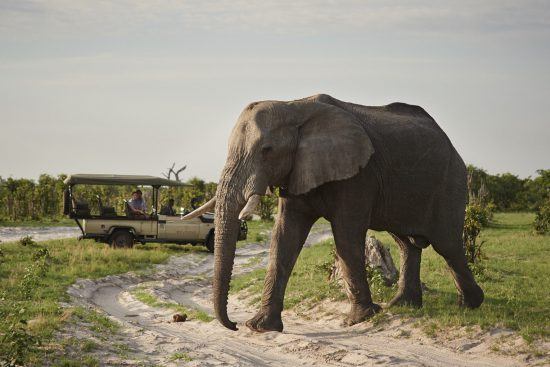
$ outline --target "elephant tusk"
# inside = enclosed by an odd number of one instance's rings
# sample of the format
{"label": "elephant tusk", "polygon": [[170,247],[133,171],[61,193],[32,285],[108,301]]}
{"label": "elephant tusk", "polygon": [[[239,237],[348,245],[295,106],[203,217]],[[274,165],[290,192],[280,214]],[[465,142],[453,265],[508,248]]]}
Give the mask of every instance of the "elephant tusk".
{"label": "elephant tusk", "polygon": [[206,203],[204,204],[200,207],[196,209],[192,212],[182,217],[182,220],[192,219],[197,217],[205,213],[214,208],[216,202],[216,198],[214,197]]}
{"label": "elephant tusk", "polygon": [[242,219],[247,217],[253,214],[260,201],[261,197],[260,195],[256,194],[254,195],[253,195],[249,198],[247,203],[240,213],[239,215],[239,219]]}

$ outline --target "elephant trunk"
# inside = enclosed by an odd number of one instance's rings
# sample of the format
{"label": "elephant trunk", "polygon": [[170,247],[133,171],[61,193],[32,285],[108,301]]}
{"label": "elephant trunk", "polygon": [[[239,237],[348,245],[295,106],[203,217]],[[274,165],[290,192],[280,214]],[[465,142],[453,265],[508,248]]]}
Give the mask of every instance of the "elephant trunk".
{"label": "elephant trunk", "polygon": [[240,228],[238,217],[240,210],[245,206],[245,200],[242,191],[242,186],[235,182],[236,175],[228,175],[225,169],[218,187],[215,214],[215,255],[213,286],[213,302],[216,317],[222,325],[231,330],[237,330],[236,323],[230,321],[227,312],[228,294],[235,254],[237,240]]}

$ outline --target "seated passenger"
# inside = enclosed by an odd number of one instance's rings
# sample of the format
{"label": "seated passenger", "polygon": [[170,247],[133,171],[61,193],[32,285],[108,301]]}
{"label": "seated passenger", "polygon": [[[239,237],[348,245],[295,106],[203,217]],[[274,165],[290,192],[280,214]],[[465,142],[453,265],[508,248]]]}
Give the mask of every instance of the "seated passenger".
{"label": "seated passenger", "polygon": [[174,216],[176,215],[175,211],[173,207],[174,203],[174,199],[170,198],[167,204],[163,205],[160,211],[160,215]]}
{"label": "seated passenger", "polygon": [[128,201],[128,205],[131,212],[131,215],[135,217],[147,217],[146,210],[147,212],[147,207],[145,201],[142,196],[142,191],[138,189],[132,193],[132,198]]}

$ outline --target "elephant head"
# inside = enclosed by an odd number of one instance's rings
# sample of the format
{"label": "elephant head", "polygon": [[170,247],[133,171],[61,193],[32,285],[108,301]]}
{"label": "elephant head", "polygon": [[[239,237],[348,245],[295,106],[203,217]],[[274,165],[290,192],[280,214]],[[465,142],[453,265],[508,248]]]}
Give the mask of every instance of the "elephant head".
{"label": "elephant head", "polygon": [[264,195],[268,186],[284,187],[291,195],[303,194],[327,182],[346,179],[356,175],[367,163],[374,150],[371,142],[363,127],[354,115],[341,108],[320,101],[317,96],[307,99],[289,102],[269,101],[253,103],[247,106],[239,117],[231,133],[227,159],[217,189],[216,197],[188,217],[195,216],[215,206],[215,270],[213,282],[213,300],[216,317],[227,328],[236,330],[236,324],[230,321],[227,314],[227,300],[239,228],[239,215],[244,216],[254,208],[260,195]]}

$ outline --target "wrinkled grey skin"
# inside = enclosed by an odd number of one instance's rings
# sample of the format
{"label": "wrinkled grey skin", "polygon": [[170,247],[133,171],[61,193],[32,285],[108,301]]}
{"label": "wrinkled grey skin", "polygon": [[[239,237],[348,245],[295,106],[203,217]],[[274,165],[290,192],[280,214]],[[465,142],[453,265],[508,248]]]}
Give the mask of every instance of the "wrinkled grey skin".
{"label": "wrinkled grey skin", "polygon": [[421,107],[398,103],[377,107],[369,107],[340,101],[327,95],[316,95],[305,99],[287,102],[271,101],[252,103],[242,112],[231,134],[227,160],[220,179],[216,199],[214,301],[216,317],[227,328],[236,330],[236,324],[230,321],[227,314],[227,300],[238,232],[238,214],[252,194],[263,195],[268,187],[280,187],[281,197],[271,242],[270,255],[260,310],[246,325],[256,331],[282,331],[281,313],[286,285],[298,255],[313,223],[322,216],[330,221],[335,239],[337,256],[341,259],[351,307],[346,323],[350,325],[361,322],[378,312],[381,308],[373,303],[365,272],[364,246],[367,229],[384,230],[391,233],[401,249],[401,267],[398,292],[390,304],[422,305],[420,274],[421,251],[430,244],[447,261],[457,286],[460,303],[472,309],[481,305],[484,295],[468,268],[462,245],[462,231],[467,190],[465,165],[447,137],[434,120]]}

